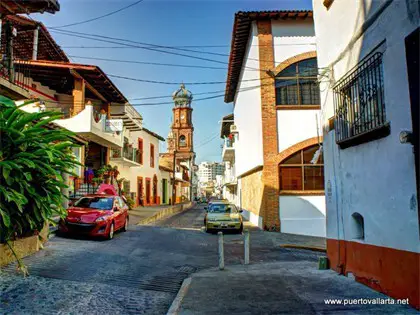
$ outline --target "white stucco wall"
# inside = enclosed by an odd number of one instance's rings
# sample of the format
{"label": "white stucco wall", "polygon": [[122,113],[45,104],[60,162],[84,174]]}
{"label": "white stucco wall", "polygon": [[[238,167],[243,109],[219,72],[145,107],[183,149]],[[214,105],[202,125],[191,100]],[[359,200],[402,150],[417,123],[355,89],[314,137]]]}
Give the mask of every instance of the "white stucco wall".
{"label": "white stucco wall", "polygon": [[[328,67],[333,64],[327,74],[331,77],[331,83],[326,80],[321,85],[321,99],[324,125],[334,114],[332,86],[334,82],[342,77],[375,47],[386,39],[383,56],[384,90],[386,118],[391,123],[391,134],[385,138],[355,146],[342,150],[336,145],[334,131],[324,131],[324,148],[327,213],[327,238],[352,240],[351,226],[352,214],[357,211],[364,217],[365,235],[364,243],[416,252],[420,252],[414,158],[411,144],[400,144],[399,139],[399,132],[412,129],[404,40],[418,25],[418,1],[394,1],[347,51],[348,44],[363,22],[373,14],[386,1],[334,1],[329,10],[322,5],[322,1],[313,0],[318,52],[318,67]],[[410,14],[407,8],[406,3],[410,4]]]}
{"label": "white stucco wall", "polygon": [[313,137],[317,137],[317,129],[316,120],[320,118],[320,110],[277,110],[278,150],[280,152],[281,152],[295,144]]}
{"label": "white stucco wall", "polygon": [[[235,124],[239,131],[239,136],[235,144],[236,168],[236,175],[238,176],[258,166],[263,164],[262,135],[261,93],[259,85],[261,84],[259,80],[260,76],[259,72],[248,68],[259,69],[259,52],[257,30],[255,22],[253,22],[246,54],[244,58],[244,63],[239,84],[234,102],[234,110]],[[254,80],[252,81],[244,81],[246,80]]]}
{"label": "white stucco wall", "polygon": [[315,51],[316,49],[313,22],[310,18],[302,21],[294,20],[290,20],[278,21],[272,20],[272,28],[274,51],[275,66],[276,66],[285,60],[293,56],[310,51]]}
{"label": "white stucco wall", "polygon": [[286,233],[324,237],[326,237],[326,215],[325,196],[279,196],[280,209],[279,213],[281,224],[281,232]]}
{"label": "white stucco wall", "polygon": [[[120,172],[120,176],[130,181],[130,192],[135,192],[137,195],[137,177],[143,177],[143,189],[145,189],[145,184],[146,178],[150,178],[151,182],[151,193],[153,196],[153,178],[156,174],[158,181],[157,190],[160,197],[162,196],[162,183],[161,181],[162,177],[159,168],[159,163],[158,159],[159,155],[159,140],[145,131],[137,131],[131,132],[125,129],[124,136],[129,139],[129,143],[133,143],[134,148],[138,149],[138,138],[143,138],[143,165],[139,166],[124,166],[120,163],[111,159],[111,165],[117,165]],[[150,167],[150,144],[154,144],[155,154],[155,159],[154,168]]]}

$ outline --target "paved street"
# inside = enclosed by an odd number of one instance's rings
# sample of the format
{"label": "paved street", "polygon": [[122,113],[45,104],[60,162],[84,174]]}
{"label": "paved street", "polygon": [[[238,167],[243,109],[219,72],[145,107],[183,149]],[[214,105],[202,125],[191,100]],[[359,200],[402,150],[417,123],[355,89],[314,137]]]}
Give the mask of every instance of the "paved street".
{"label": "paved street", "polygon": [[[43,250],[30,257],[23,259],[29,267],[31,275],[25,279],[19,274],[15,274],[14,265],[10,265],[0,271],[0,314],[166,314],[184,279],[195,273],[206,272],[217,266],[217,235],[207,234],[202,231],[204,212],[202,205],[147,226],[131,226],[128,232],[116,234],[112,241],[55,237],[50,240]],[[304,250],[280,248],[279,233],[268,233],[251,228],[251,262],[257,266],[261,263],[299,263],[310,264],[316,268],[316,262],[323,253]],[[243,260],[243,244],[241,235],[232,234],[225,236],[225,252],[227,269],[240,267]],[[311,242],[322,242],[316,239]]]}
{"label": "paved street", "polygon": [[[177,293],[182,281],[193,272],[217,266],[217,236],[204,233],[201,229],[204,216],[203,207],[197,207],[159,222],[152,226],[132,226],[128,232],[116,234],[115,239],[111,241],[54,237],[50,240],[43,250],[30,257],[24,259],[30,270],[31,276],[25,279],[14,271],[15,266],[11,265],[1,270],[0,285],[1,290],[0,309],[2,314],[118,314],[126,313],[163,314],[167,311]],[[251,259],[255,261],[302,260],[316,261],[318,254],[308,253],[272,247],[266,248],[254,240]],[[240,235],[227,235],[226,240],[226,260],[228,264],[240,264],[243,256],[243,247]]]}

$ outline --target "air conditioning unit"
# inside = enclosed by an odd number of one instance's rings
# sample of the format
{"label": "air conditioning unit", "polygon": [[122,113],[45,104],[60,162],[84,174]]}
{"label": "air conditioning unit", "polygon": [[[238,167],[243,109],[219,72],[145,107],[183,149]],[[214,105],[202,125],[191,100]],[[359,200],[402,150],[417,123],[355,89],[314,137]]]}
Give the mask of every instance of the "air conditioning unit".
{"label": "air conditioning unit", "polygon": [[230,127],[230,132],[233,133],[238,133],[239,132],[236,125],[232,124]]}

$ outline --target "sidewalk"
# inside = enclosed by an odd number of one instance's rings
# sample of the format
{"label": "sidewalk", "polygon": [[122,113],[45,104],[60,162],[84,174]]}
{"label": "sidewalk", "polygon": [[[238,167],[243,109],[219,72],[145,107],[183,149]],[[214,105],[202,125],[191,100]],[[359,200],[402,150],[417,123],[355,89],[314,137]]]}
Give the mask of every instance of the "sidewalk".
{"label": "sidewalk", "polygon": [[142,224],[147,224],[141,222],[146,222],[153,219],[152,218],[153,216],[157,217],[160,213],[167,212],[170,208],[175,207],[183,206],[184,207],[189,205],[189,203],[182,203],[180,204],[176,204],[175,206],[169,205],[150,206],[144,207],[136,207],[129,211],[130,223],[130,224],[135,225]]}
{"label": "sidewalk", "polygon": [[[300,262],[282,262],[245,265],[226,266],[224,270],[212,269],[194,274],[186,280],[168,314],[282,314],[418,314],[416,310],[408,306],[398,305],[380,305],[371,303],[379,298],[388,300],[388,297],[373,290],[351,279],[340,275],[330,270],[318,270],[315,262],[302,261]],[[325,299],[342,299],[341,305],[326,304]],[[366,299],[356,304],[353,299]],[[344,305],[346,298],[348,305]],[[353,300],[351,305],[349,299]]]}
{"label": "sidewalk", "polygon": [[311,249],[315,250],[326,251],[326,238],[322,237],[309,236],[275,232],[264,231],[257,227],[252,225],[250,222],[244,219],[244,229],[248,229],[252,234],[252,240],[262,244],[263,242],[266,246],[281,247],[294,247],[294,246],[306,249]]}

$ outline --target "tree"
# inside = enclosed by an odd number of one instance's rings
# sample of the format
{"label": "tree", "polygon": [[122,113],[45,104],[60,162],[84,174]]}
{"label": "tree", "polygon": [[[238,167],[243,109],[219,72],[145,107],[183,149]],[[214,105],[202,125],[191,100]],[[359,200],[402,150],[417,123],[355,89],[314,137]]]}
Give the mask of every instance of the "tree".
{"label": "tree", "polygon": [[50,221],[53,216],[58,215],[64,218],[66,211],[62,205],[62,197],[61,188],[67,187],[61,174],[66,173],[73,175],[67,170],[72,170],[76,165],[80,165],[71,153],[72,147],[77,147],[72,138],[73,133],[66,130],[46,128],[55,120],[62,117],[60,113],[52,112],[28,113],[19,108],[25,105],[15,106],[12,102],[8,102],[1,98],[0,103],[0,242],[7,243],[25,273],[25,268],[13,250],[10,240],[14,238],[33,235],[44,227],[46,222]]}

